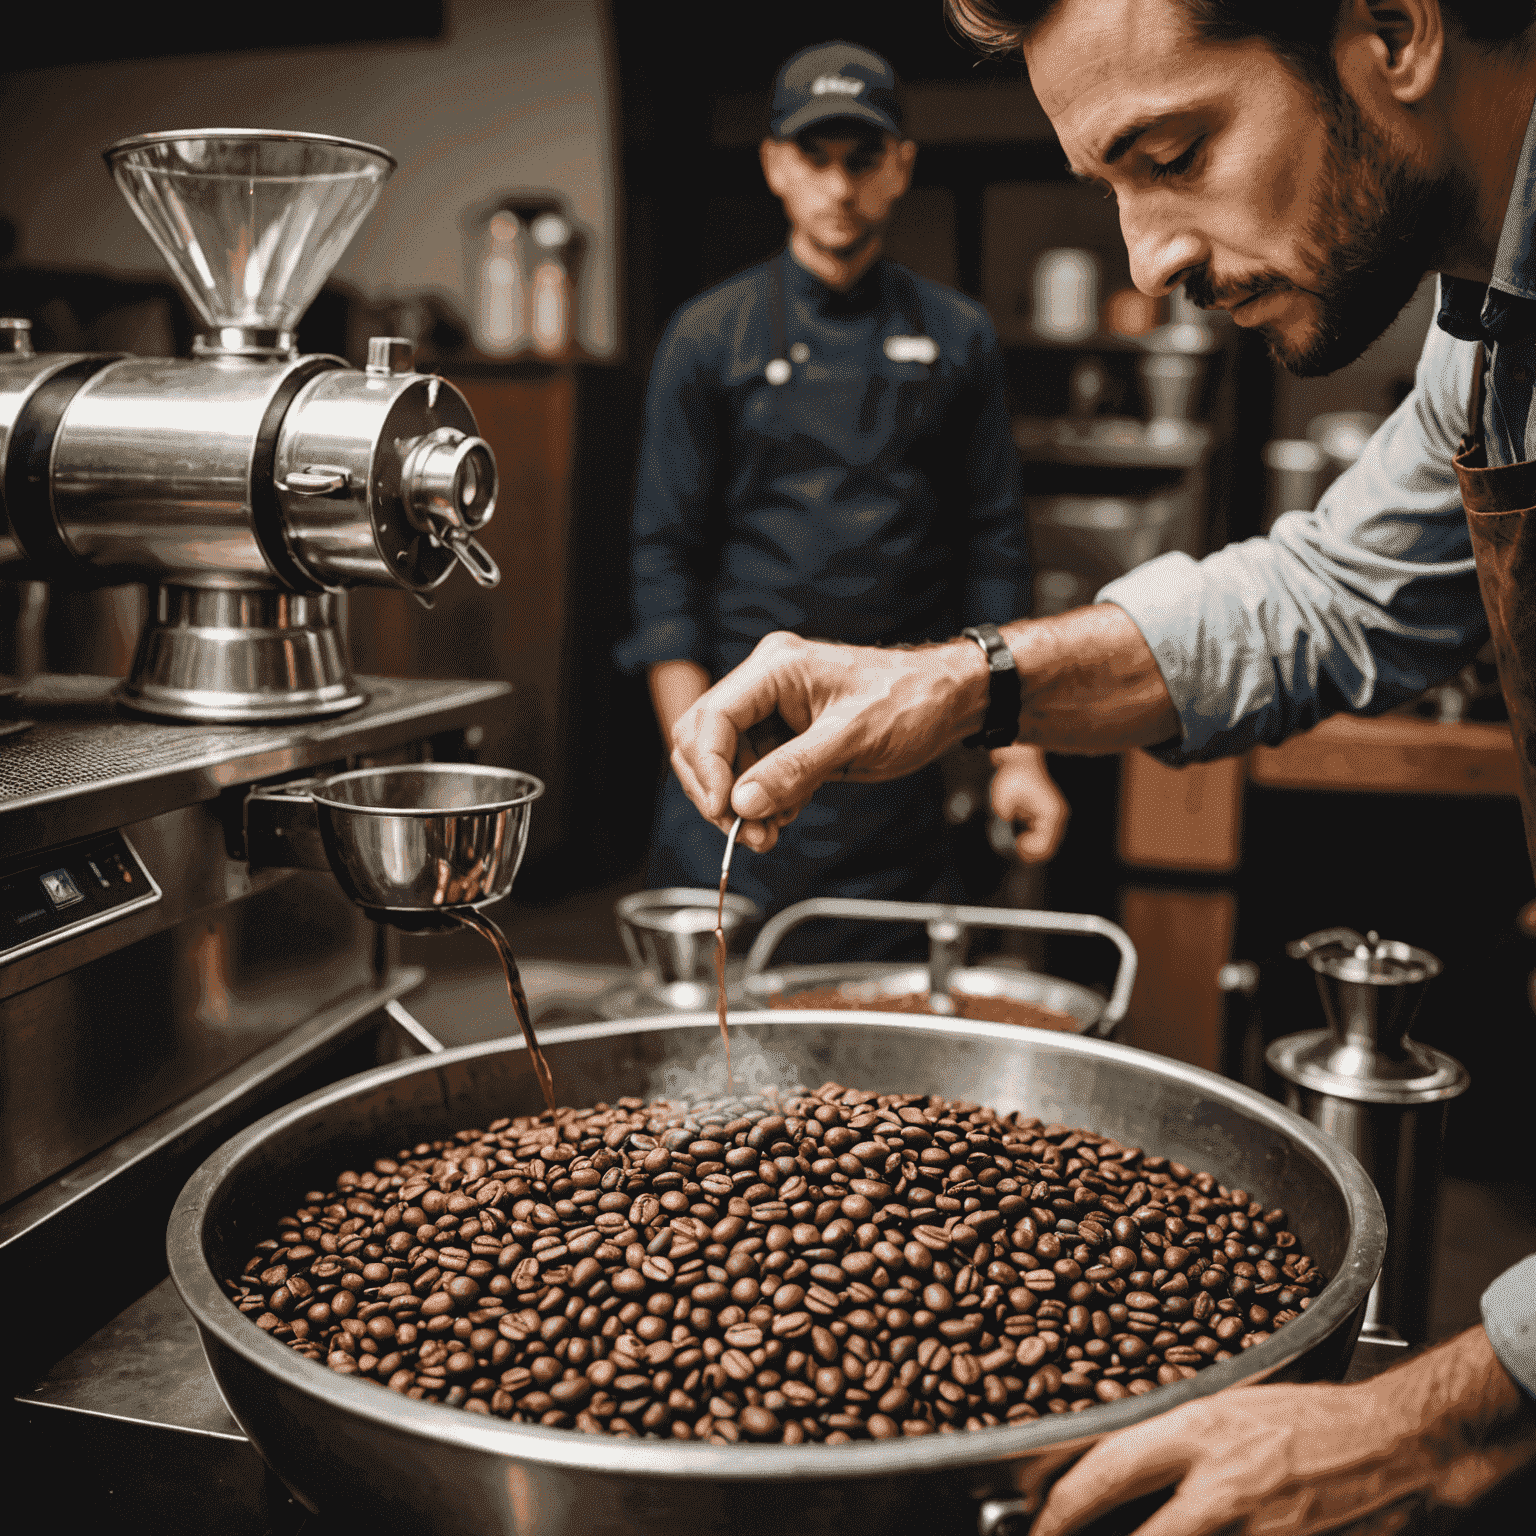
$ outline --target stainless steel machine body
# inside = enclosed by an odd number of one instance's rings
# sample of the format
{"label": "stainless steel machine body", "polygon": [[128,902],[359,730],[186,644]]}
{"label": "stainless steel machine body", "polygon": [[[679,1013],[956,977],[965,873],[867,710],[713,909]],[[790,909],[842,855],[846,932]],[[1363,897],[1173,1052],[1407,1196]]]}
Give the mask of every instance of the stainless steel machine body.
{"label": "stainless steel machine body", "polygon": [[[224,728],[124,718],[112,705],[113,679],[39,677],[22,685],[0,714],[27,727],[0,742],[0,1287],[4,1305],[19,1307],[39,1271],[56,1279],[36,1301],[38,1324],[6,1360],[5,1379],[17,1385],[140,1294],[164,1272],[159,1230],[186,1172],[230,1130],[303,1087],[370,1064],[394,1039],[382,1008],[419,981],[421,972],[400,963],[398,945],[348,898],[331,873],[248,863],[243,842],[247,798],[298,775],[466,756],[510,694],[506,685],[367,679],[368,704],[336,721]],[[77,1248],[97,1242],[115,1253],[109,1271],[79,1266]]]}
{"label": "stainless steel machine body", "polygon": [[[28,1323],[15,1331],[0,1369],[34,1459],[119,1457],[109,1514],[165,1528],[159,1507],[207,1482],[194,1435],[177,1437],[170,1483],[157,1482],[132,1418],[90,1407],[34,1417],[30,1388],[94,1334],[93,1381],[140,1375],[138,1357],[118,1349],[165,1283],[164,1222],[188,1173],[233,1131],[300,1093],[400,1054],[390,1007],[422,977],[360,903],[391,922],[397,908],[483,905],[507,893],[522,854],[537,781],[512,771],[463,766],[512,693],[503,683],[416,682],[352,676],[344,633],[346,589],[376,583],[428,594],[460,563],[485,586],[499,575],[472,535],[494,511],[496,467],[461,394],[442,379],[414,374],[406,342],[374,337],[365,369],[294,353],[294,326],[374,202],[394,162],[375,147],[315,135],[210,129],[128,140],[106,152],[113,174],[176,273],[205,327],[189,359],[33,354],[25,321],[0,321],[0,579],[65,588],[150,583],[149,616],[129,679],[32,674],[0,690],[0,1306]],[[313,800],[301,858],[270,834],[253,861],[248,832],[262,810],[301,803],[289,785],[307,776],[331,787],[323,837]]]}
{"label": "stainless steel machine body", "polygon": [[[906,1092],[935,1092],[1083,1125],[1196,1165],[1287,1209],[1291,1224],[1330,1280],[1311,1307],[1267,1342],[1180,1385],[1076,1415],[913,1441],[754,1447],[622,1440],[502,1423],[400,1397],[300,1358],[238,1313],[219,1284],[305,1189],[364,1156],[540,1105],[528,1052],[503,1042],[467,1047],[369,1072],[292,1104],[232,1139],[200,1168],[179,1198],[168,1235],[172,1276],[201,1333],[209,1363],[230,1410],[265,1458],[306,1502],[380,1529],[549,1536],[642,1536],[645,1532],[764,1533],[964,1532],[1026,1508],[1032,1493],[1096,1436],[1209,1393],[1253,1381],[1341,1375],[1386,1242],[1381,1205],[1359,1165],[1325,1135],[1267,1099],[1206,1072],[1109,1043],[1020,1027],[876,1013],[766,1012],[733,1015],[738,1060],[760,1048],[783,1067],[784,1084],[828,1078]],[[544,1043],[563,1102],[583,1104],[666,1089],[678,1068],[725,1080],[715,1018],[706,1014],[579,1026],[546,1033]]]}
{"label": "stainless steel machine body", "polygon": [[1291,944],[1289,953],[1312,967],[1329,1028],[1282,1037],[1268,1046],[1267,1062],[1286,1084],[1286,1103],[1348,1149],[1368,1171],[1384,1203],[1390,1237],[1382,1274],[1369,1300],[1361,1338],[1388,1345],[1421,1342],[1427,1339],[1444,1133],[1449,1103],[1468,1089],[1470,1076],[1455,1058],[1407,1038],[1424,989],[1441,970],[1439,959],[1424,950],[1343,929],[1328,929]]}

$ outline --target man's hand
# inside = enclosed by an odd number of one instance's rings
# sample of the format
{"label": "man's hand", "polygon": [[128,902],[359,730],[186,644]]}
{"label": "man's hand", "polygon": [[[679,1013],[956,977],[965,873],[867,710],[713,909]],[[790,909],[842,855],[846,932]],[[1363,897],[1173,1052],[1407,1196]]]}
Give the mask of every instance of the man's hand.
{"label": "man's hand", "polygon": [[994,769],[991,791],[992,810],[1002,821],[1024,827],[1016,836],[1017,855],[1025,865],[1045,863],[1054,856],[1064,835],[1071,809],[1050,777],[1040,747],[1016,745],[992,751],[991,758]]}
{"label": "man's hand", "polygon": [[1536,1457],[1536,1412],[1502,1367],[1479,1327],[1426,1354],[1358,1385],[1242,1386],[1194,1402],[1103,1439],[1055,1484],[1030,1536],[1065,1536],[1130,1500],[1177,1483],[1175,1496],[1137,1529],[1136,1536],[1310,1536],[1346,1531],[1355,1536],[1423,1529],[1426,1513],[1467,1506]]}
{"label": "man's hand", "polygon": [[[707,819],[726,829],[736,813],[748,818],[741,839],[758,853],[773,847],[778,825],[791,818],[828,778],[878,783],[924,767],[981,725],[987,704],[989,672],[982,649],[967,639],[911,649],[884,649],[815,642],[780,632],[765,637],[746,661],[694,703],[672,731],[672,764],[685,790]],[[1104,602],[1048,619],[1015,622],[1003,628],[1023,683],[1022,741],[1065,752],[1104,753],[1167,740],[1179,732],[1179,719],[1151,651],[1125,610]],[[734,778],[741,735],[776,710],[797,736]]]}
{"label": "man's hand", "polygon": [[[672,734],[672,764],[686,792],[709,821],[727,829],[736,813],[748,819],[739,840],[759,853],[773,847],[779,826],[793,817],[821,784],[832,778],[876,783],[900,777],[934,760],[980,724],[986,705],[988,674],[984,653],[970,640],[908,650],[860,647],[806,640],[781,631],[766,637],[743,664],[718,683],[679,720]],[[735,778],[742,734],[777,710],[796,736]]]}

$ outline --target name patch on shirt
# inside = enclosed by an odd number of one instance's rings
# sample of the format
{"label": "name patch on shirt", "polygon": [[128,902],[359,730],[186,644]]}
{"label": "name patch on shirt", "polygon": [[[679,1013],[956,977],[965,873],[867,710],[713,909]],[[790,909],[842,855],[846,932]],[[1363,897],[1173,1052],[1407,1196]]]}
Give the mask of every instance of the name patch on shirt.
{"label": "name patch on shirt", "polygon": [[886,338],[883,348],[886,357],[894,362],[911,362],[930,365],[937,361],[939,352],[936,342],[929,336],[892,335]]}

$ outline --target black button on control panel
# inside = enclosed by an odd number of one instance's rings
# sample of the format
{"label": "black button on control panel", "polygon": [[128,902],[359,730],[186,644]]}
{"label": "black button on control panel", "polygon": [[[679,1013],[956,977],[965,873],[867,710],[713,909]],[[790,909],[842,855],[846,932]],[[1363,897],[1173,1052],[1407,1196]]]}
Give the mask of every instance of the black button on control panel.
{"label": "black button on control panel", "polygon": [[15,859],[0,861],[0,965],[159,900],[161,892],[124,834],[115,831]]}

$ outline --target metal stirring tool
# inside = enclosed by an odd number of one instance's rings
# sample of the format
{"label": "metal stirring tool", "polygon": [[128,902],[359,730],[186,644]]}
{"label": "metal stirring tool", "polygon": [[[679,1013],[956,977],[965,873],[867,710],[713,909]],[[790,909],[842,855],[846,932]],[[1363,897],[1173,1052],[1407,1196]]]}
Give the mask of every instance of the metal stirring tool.
{"label": "metal stirring tool", "polygon": [[727,1013],[726,970],[726,939],[724,929],[724,911],[730,865],[737,837],[743,824],[743,818],[738,815],[728,836],[722,861],[715,935],[716,945],[717,1001],[718,1023],[725,1050],[727,1074],[727,1092],[733,1091],[733,1076]]}

